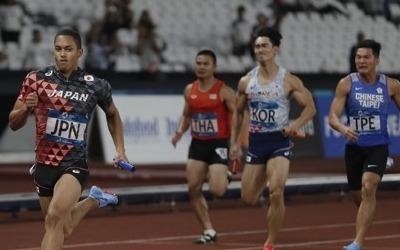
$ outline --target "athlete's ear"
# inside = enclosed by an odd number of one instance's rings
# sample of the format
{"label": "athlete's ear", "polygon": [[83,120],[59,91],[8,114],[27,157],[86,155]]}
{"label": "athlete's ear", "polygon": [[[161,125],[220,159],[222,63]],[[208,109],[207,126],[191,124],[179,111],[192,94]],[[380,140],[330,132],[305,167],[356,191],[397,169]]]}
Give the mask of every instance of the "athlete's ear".
{"label": "athlete's ear", "polygon": [[79,58],[80,57],[83,55],[83,48],[82,48],[78,49]]}

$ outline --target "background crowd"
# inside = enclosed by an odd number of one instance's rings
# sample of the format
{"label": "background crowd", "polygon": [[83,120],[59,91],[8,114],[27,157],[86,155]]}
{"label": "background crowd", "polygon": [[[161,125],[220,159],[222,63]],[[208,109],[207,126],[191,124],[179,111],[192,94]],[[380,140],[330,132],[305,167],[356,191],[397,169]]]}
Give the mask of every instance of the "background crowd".
{"label": "background crowd", "polygon": [[[303,15],[311,21],[315,18],[333,23],[339,20],[346,20],[351,23],[353,17],[371,19],[377,22],[385,22],[389,33],[393,34],[394,39],[399,38],[400,5],[399,0],[355,0],[351,1],[331,0],[259,0],[243,1],[237,0],[229,1],[221,0],[217,1],[145,0],[76,0],[73,7],[60,0],[47,3],[43,0],[1,0],[0,5],[0,27],[1,31],[0,54],[0,69],[27,70],[47,65],[52,62],[51,39],[60,27],[73,27],[83,35],[85,54],[81,66],[91,70],[134,71],[145,71],[151,73],[159,71],[172,71],[185,72],[191,69],[191,58],[197,49],[213,49],[221,59],[222,66],[218,70],[241,72],[254,65],[254,56],[251,43],[253,34],[257,27],[266,26],[274,27],[284,34],[293,30],[287,28],[289,20],[294,17],[296,23],[301,23]],[[293,71],[314,73],[347,71],[348,65],[337,68],[328,65],[337,63],[333,55],[328,54],[323,57],[332,59],[320,60],[318,52],[311,51],[310,59],[306,63],[310,67],[303,69],[300,61],[294,66],[284,60],[290,60],[284,53],[279,58]],[[349,30],[350,38],[343,50],[349,53],[350,45],[356,42],[356,33],[362,32],[367,36],[378,35],[369,27],[364,27],[371,30],[362,30],[353,22],[356,31]],[[298,37],[302,44],[308,42],[308,38],[303,35]],[[283,46],[290,46],[297,50],[291,43],[283,41]],[[322,45],[315,46],[309,45],[321,49]],[[307,45],[302,45],[309,52]]]}

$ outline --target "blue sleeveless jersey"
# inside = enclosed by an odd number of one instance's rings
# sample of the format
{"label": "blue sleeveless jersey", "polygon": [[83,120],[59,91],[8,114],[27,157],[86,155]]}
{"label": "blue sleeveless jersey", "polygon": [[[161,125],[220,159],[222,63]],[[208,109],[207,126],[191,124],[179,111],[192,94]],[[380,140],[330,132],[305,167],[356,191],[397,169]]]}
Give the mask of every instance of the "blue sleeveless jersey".
{"label": "blue sleeveless jersey", "polygon": [[387,122],[390,100],[388,92],[387,79],[386,75],[378,74],[378,80],[373,84],[366,84],[360,80],[358,73],[350,73],[351,83],[351,87],[346,104],[346,110],[348,121],[347,125],[354,129],[359,134],[359,139],[355,142],[347,142],[348,145],[369,146],[389,144],[389,138],[387,126]]}
{"label": "blue sleeveless jersey", "polygon": [[246,93],[248,102],[249,120],[249,133],[267,133],[281,131],[283,127],[287,126],[289,122],[289,116],[290,102],[286,97],[284,91],[284,78],[286,70],[280,66],[278,73],[275,78],[271,83],[265,84],[259,83],[258,76],[259,65],[251,71],[251,78],[246,89]]}

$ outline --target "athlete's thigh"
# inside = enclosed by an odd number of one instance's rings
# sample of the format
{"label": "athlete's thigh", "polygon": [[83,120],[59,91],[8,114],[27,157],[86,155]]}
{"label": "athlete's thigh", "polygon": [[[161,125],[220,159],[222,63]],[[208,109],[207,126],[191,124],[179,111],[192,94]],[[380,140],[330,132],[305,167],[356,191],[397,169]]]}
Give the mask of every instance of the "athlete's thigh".
{"label": "athlete's thigh", "polygon": [[247,198],[251,198],[251,197],[255,198],[258,197],[265,188],[266,182],[266,166],[263,164],[250,164],[246,163],[243,170],[241,182],[241,191],[242,197]]}
{"label": "athlete's thigh", "polygon": [[270,191],[278,188],[283,190],[285,186],[287,178],[288,178],[289,170],[290,160],[284,157],[280,156],[272,158],[267,162],[267,172],[268,186]]}
{"label": "athlete's thigh", "polygon": [[54,193],[52,199],[50,203],[49,210],[54,209],[54,212],[62,214],[72,210],[78,201],[81,195],[81,185],[77,179],[70,174],[63,174],[57,182],[54,189]]}
{"label": "athlete's thigh", "polygon": [[52,197],[43,197],[39,196],[39,201],[42,213],[45,216],[46,215],[51,201]]}
{"label": "athlete's thigh", "polygon": [[202,184],[206,178],[208,173],[208,164],[202,161],[191,159],[190,158],[187,162],[186,167],[186,174],[188,185],[191,187],[196,186],[200,186],[200,188]]}
{"label": "athlete's thigh", "polygon": [[215,190],[220,193],[221,192],[225,191],[227,186],[227,170],[228,166],[224,164],[223,164],[215,163],[217,164],[213,164],[209,165],[208,170],[209,174],[209,178],[208,182],[210,187],[210,190]]}

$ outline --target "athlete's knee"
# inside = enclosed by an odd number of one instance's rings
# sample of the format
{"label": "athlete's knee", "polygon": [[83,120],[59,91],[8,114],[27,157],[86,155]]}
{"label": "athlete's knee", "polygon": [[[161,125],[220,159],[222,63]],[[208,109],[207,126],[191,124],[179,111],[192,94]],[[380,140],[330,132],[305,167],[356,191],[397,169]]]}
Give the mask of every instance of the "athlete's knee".
{"label": "athlete's knee", "polygon": [[275,188],[269,191],[269,199],[271,204],[276,204],[282,202],[284,198],[284,189],[280,188]]}
{"label": "athlete's knee", "polygon": [[188,187],[188,191],[191,197],[192,196],[197,196],[202,195],[202,189],[201,185],[195,184],[190,184],[189,182]]}
{"label": "athlete's knee", "polygon": [[46,215],[45,218],[45,225],[47,229],[53,228],[57,227],[61,222],[62,224],[62,216],[60,212],[56,209],[52,208],[48,210]]}
{"label": "athlete's knee", "polygon": [[256,205],[256,204],[259,199],[259,197],[254,195],[254,194],[248,192],[244,192],[242,189],[241,194],[241,198],[244,203],[248,205],[252,205],[252,206]]}
{"label": "athlete's knee", "polygon": [[226,186],[216,186],[218,187],[213,186],[211,187],[210,188],[210,192],[215,196],[219,197],[223,196],[226,191]]}
{"label": "athlete's knee", "polygon": [[362,197],[370,197],[375,196],[376,191],[377,187],[377,184],[370,182],[365,182],[362,187],[361,191],[362,195]]}

